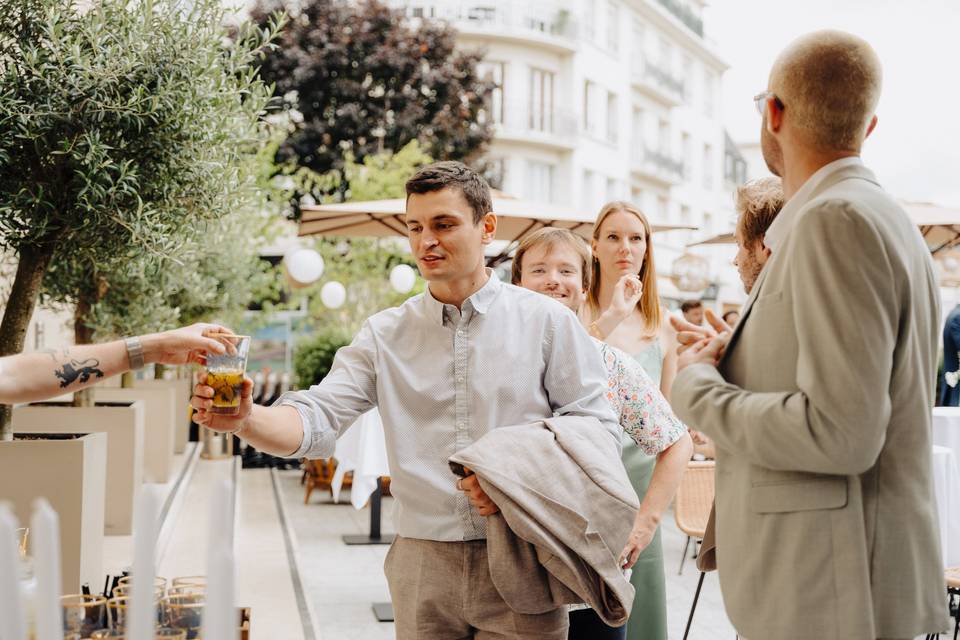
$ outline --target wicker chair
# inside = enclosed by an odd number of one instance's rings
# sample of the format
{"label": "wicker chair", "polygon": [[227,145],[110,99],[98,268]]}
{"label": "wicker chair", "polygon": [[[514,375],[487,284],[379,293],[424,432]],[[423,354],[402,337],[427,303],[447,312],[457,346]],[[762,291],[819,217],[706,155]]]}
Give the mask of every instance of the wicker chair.
{"label": "wicker chair", "polygon": [[[687,537],[678,574],[682,573],[683,566],[691,540],[695,539],[698,545],[704,536],[715,494],[715,461],[691,461],[688,465],[677,491],[674,504],[674,513],[677,526]],[[683,639],[688,637],[690,628],[705,575],[701,571]]]}
{"label": "wicker chair", "polygon": [[[953,639],[957,640],[960,629],[960,566],[955,566],[945,569],[945,579],[949,601],[949,610],[955,621]],[[927,640],[932,640],[940,637],[940,634],[930,634],[926,636]]]}

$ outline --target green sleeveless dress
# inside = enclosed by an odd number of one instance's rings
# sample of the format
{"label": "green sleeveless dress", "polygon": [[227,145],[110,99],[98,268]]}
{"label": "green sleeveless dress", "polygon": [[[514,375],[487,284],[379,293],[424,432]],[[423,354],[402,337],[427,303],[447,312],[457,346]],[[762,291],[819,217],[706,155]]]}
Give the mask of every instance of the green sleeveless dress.
{"label": "green sleeveless dress", "polygon": [[[637,562],[634,566],[630,581],[637,591],[627,625],[627,640],[667,640],[666,590],[661,535],[659,527],[648,547],[641,553]],[[623,448],[622,459],[632,484],[642,502],[650,483],[657,457],[644,453],[629,436],[624,435],[622,440]],[[660,341],[656,340],[643,350],[633,356],[658,386],[661,382],[664,353]]]}

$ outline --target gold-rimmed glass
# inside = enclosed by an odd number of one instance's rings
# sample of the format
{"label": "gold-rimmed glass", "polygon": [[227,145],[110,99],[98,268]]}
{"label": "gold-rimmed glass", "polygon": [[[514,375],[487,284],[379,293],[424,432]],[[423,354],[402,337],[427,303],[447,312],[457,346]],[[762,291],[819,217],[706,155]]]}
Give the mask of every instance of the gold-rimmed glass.
{"label": "gold-rimmed glass", "polygon": [[[154,589],[166,590],[167,582],[167,578],[160,576],[154,576]],[[117,582],[118,586],[132,584],[133,575],[127,575],[120,578]]]}
{"label": "gold-rimmed glass", "polygon": [[[132,595],[132,587],[130,583],[119,585],[113,589],[112,597],[128,597]],[[162,599],[166,592],[162,587],[155,586],[154,591],[154,599],[159,602]]]}
{"label": "gold-rimmed glass", "polygon": [[17,528],[15,531],[16,538],[18,539],[18,549],[21,557],[26,557],[28,544],[29,528]]}
{"label": "gold-rimmed glass", "polygon": [[234,415],[239,412],[244,377],[251,340],[251,336],[231,336],[219,338],[228,343],[227,352],[223,354],[208,352],[206,356],[206,367],[207,371],[206,384],[213,388],[214,393],[212,405],[209,411],[215,414]]}
{"label": "gold-rimmed glass", "polygon": [[108,628],[106,600],[104,597],[84,594],[72,594],[61,597],[61,605],[63,610],[64,632],[78,633],[84,638],[90,637],[94,630]]}
{"label": "gold-rimmed glass", "polygon": [[195,576],[186,576],[174,577],[172,581],[172,587],[189,586],[200,586],[205,587],[207,584],[207,576],[203,575],[197,575]]}
{"label": "gold-rimmed glass", "polygon": [[154,636],[155,640],[186,640],[187,636],[187,631],[165,627],[156,630]]}
{"label": "gold-rimmed glass", "polygon": [[167,627],[185,631],[187,640],[192,640],[198,637],[202,626],[202,614],[206,599],[202,594],[191,593],[193,594],[173,595],[167,596],[163,601],[163,608]]}

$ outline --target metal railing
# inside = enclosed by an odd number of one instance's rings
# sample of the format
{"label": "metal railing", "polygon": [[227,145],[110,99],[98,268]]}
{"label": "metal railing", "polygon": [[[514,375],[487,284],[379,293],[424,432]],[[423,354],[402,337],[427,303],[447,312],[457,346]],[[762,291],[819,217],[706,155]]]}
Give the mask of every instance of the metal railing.
{"label": "metal railing", "polygon": [[677,18],[692,31],[702,38],[704,34],[703,20],[690,9],[676,0],[658,0],[661,5]]}
{"label": "metal railing", "polygon": [[673,157],[668,153],[644,146],[640,147],[635,146],[631,155],[634,165],[646,166],[654,172],[674,179],[681,180],[685,177],[685,166],[682,160]]}
{"label": "metal railing", "polygon": [[641,79],[650,81],[666,92],[673,94],[678,99],[682,100],[684,96],[685,86],[684,81],[674,75],[668,70],[648,60],[644,60],[642,64],[636,72]]}
{"label": "metal railing", "polygon": [[408,17],[412,18],[445,20],[461,28],[468,27],[495,30],[527,30],[571,40],[576,37],[576,23],[574,15],[558,3],[549,1],[529,2],[515,2],[508,0],[491,0],[483,1],[449,0],[418,1],[414,0],[391,0],[391,6],[404,9]]}
{"label": "metal railing", "polygon": [[569,141],[577,134],[579,121],[575,113],[568,110],[543,107],[539,105],[532,105],[527,101],[508,101],[503,104],[502,116],[493,120],[502,134],[554,136],[559,141]]}

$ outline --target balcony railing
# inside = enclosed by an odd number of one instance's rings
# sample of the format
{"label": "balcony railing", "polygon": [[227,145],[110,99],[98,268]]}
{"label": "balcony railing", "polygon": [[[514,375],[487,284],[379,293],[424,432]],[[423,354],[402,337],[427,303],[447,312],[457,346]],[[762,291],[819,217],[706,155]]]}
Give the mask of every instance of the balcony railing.
{"label": "balcony railing", "polygon": [[682,160],[672,157],[669,153],[643,146],[635,146],[631,155],[634,166],[642,172],[662,178],[671,182],[681,182],[685,176],[685,167]]}
{"label": "balcony railing", "polygon": [[536,139],[543,143],[565,146],[572,144],[577,133],[578,121],[576,114],[571,111],[536,105],[531,106],[529,102],[518,101],[516,102],[506,102],[503,107],[502,117],[497,117],[494,121],[497,126],[497,135],[504,137],[520,136]]}
{"label": "balcony railing", "polygon": [[658,0],[660,4],[696,34],[702,38],[704,34],[703,20],[690,9],[676,0]]}
{"label": "balcony railing", "polygon": [[471,1],[463,0],[438,0],[421,2],[414,0],[391,0],[391,5],[405,10],[408,17],[426,19],[438,19],[448,21],[460,28],[474,28],[495,31],[513,31],[517,30],[534,32],[571,40],[576,37],[576,24],[573,14],[556,2],[515,2],[508,0]]}
{"label": "balcony railing", "polygon": [[645,81],[650,82],[657,86],[660,90],[670,94],[675,98],[679,100],[683,99],[685,88],[683,80],[675,76],[668,70],[648,60],[644,60],[639,70],[640,77]]}

